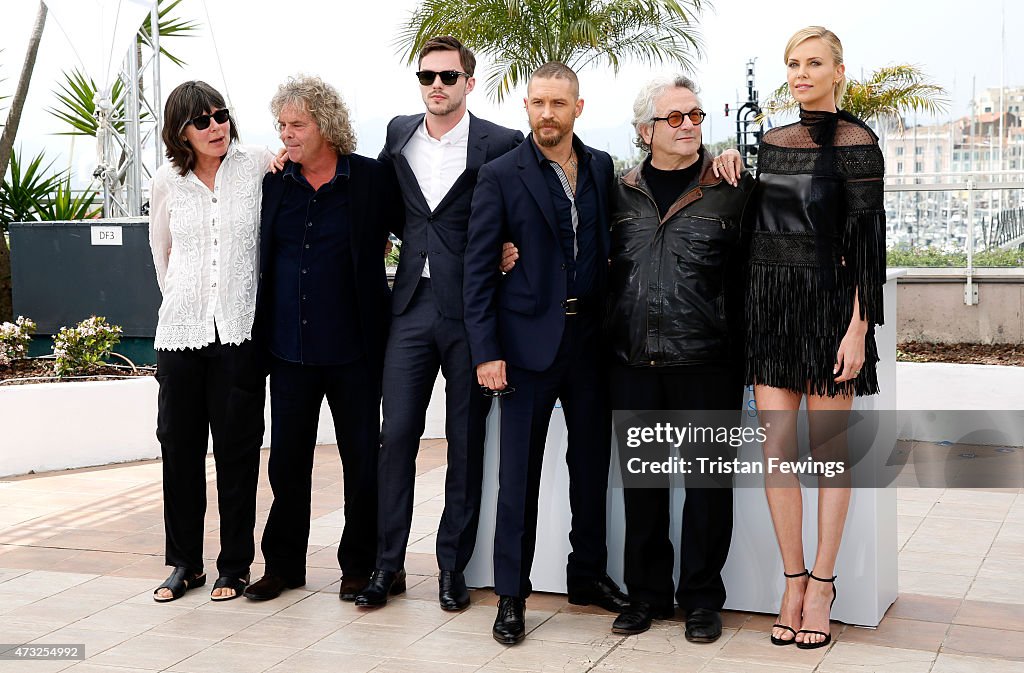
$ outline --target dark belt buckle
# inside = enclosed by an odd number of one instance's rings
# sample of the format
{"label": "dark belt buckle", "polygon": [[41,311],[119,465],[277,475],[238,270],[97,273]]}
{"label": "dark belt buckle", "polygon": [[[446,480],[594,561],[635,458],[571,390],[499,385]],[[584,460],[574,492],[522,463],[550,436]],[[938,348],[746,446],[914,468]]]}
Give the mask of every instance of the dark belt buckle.
{"label": "dark belt buckle", "polygon": [[568,298],[562,302],[562,305],[565,310],[565,315],[569,316],[573,316],[578,314],[578,303],[579,299],[575,297],[571,297],[573,298]]}

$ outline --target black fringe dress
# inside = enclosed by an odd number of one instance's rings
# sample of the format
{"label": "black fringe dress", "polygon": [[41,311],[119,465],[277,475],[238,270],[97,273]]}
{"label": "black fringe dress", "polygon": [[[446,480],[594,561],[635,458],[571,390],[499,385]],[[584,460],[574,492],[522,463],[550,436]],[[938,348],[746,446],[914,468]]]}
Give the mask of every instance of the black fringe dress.
{"label": "black fringe dress", "polygon": [[[874,134],[863,122],[846,112],[830,113],[801,110],[799,122],[767,131],[759,148],[758,181],[751,203],[754,210],[751,261],[746,304],[746,382],[820,395],[870,395],[878,392],[877,353],[873,325],[883,323],[882,287],[885,281],[885,217],[883,201],[883,157]],[[833,372],[837,351],[851,321],[855,294],[859,297],[860,316],[869,322],[865,346],[865,361],[858,378],[836,385]]]}

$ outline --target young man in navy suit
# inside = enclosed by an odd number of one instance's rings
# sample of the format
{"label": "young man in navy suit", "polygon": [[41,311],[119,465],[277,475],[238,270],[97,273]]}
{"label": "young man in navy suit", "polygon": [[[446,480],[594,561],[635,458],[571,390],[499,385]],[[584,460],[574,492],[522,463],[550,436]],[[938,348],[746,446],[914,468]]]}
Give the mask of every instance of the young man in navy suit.
{"label": "young man in navy suit", "polygon": [[[482,168],[473,198],[465,265],[465,321],[479,384],[495,391],[509,390],[502,400],[499,488],[494,549],[495,590],[500,598],[492,636],[504,645],[517,643],[525,636],[524,604],[531,591],[530,574],[535,546],[540,475],[548,424],[556,399],[561,401],[567,427],[572,525],[567,572],[568,595],[571,603],[599,605],[616,613],[627,607],[626,599],[606,573],[606,495],[610,453],[610,415],[602,354],[599,345],[609,246],[607,199],[614,173],[610,155],[584,145],[573,133],[574,122],[584,109],[576,74],[562,63],[548,63],[531,75],[525,104],[533,133],[521,146]],[[510,241],[522,255],[514,268],[503,277],[497,270],[503,244]]]}
{"label": "young man in navy suit", "polygon": [[416,456],[435,379],[440,369],[446,380],[447,466],[444,509],[437,533],[440,608],[460,611],[470,604],[463,573],[475,546],[481,494],[484,426],[490,400],[481,394],[474,375],[463,319],[463,262],[472,193],[480,166],[517,146],[523,139],[522,133],[475,117],[466,110],[466,97],[474,88],[475,55],[453,37],[443,36],[430,39],[420,51],[418,78],[426,113],[396,117],[388,125],[386,143],[378,159],[395,170],[404,201],[405,223],[401,256],[394,287],[393,320],[386,350],[383,381],[383,425],[379,469],[379,512],[376,569],[366,587],[354,598],[358,607],[384,606],[389,595],[403,592],[405,584],[404,560],[411,527]]}

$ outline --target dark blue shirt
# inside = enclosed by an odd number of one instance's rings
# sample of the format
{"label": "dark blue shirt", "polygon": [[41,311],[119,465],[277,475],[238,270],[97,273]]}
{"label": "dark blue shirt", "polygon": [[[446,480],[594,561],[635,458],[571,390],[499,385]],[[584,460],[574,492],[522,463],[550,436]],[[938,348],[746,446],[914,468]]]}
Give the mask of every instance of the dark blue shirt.
{"label": "dark blue shirt", "polygon": [[352,223],[349,216],[349,196],[348,192],[349,160],[345,155],[339,155],[335,177],[315,191],[301,172],[301,164],[289,163],[284,172],[285,187],[280,207],[273,223],[270,267],[273,271],[271,311],[270,351],[277,357],[287,361],[311,365],[341,365],[357,360],[363,354],[355,299],[352,248]]}
{"label": "dark blue shirt", "polygon": [[597,191],[590,173],[591,156],[579,139],[574,134],[573,147],[578,161],[575,197],[578,224],[574,234],[572,218],[572,202],[567,194],[553,162],[545,157],[530,135],[531,144],[547,183],[555,211],[562,249],[566,262],[567,284],[567,297],[588,298],[595,288],[597,268],[597,230],[599,214],[599,203]]}

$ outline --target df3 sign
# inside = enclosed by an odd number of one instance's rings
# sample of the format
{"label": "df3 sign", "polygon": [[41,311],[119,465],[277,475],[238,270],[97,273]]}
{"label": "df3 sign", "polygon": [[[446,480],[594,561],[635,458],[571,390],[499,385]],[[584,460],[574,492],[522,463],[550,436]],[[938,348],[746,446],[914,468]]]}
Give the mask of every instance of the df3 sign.
{"label": "df3 sign", "polygon": [[119,226],[91,226],[91,244],[94,246],[119,246],[123,245],[122,234],[122,228]]}

